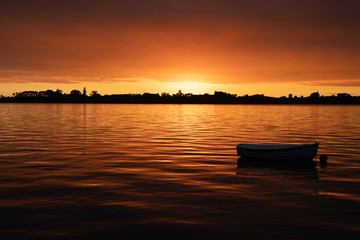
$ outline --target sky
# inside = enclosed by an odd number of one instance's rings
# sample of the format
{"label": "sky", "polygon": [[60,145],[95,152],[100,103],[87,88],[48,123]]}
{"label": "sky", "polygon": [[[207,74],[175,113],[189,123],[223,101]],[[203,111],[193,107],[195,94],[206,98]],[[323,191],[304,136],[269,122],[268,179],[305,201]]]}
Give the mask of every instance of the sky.
{"label": "sky", "polygon": [[240,95],[251,94],[263,94],[276,97],[290,94],[307,96],[316,90],[325,96],[345,92],[356,96],[360,95],[360,1],[354,0],[169,0],[0,0],[0,95],[10,95],[15,92],[34,90],[60,89],[65,92],[86,87],[88,91],[96,90],[101,94],[161,92],[175,93],[179,90],[196,94],[212,93],[216,90]]}

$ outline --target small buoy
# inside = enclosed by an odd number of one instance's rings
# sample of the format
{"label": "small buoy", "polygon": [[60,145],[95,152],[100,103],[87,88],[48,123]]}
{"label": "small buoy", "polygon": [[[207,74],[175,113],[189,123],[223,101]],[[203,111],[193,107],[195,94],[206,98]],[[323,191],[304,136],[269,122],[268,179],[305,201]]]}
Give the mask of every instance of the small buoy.
{"label": "small buoy", "polygon": [[320,163],[323,164],[327,164],[327,159],[328,159],[327,155],[323,154],[324,155],[320,155]]}

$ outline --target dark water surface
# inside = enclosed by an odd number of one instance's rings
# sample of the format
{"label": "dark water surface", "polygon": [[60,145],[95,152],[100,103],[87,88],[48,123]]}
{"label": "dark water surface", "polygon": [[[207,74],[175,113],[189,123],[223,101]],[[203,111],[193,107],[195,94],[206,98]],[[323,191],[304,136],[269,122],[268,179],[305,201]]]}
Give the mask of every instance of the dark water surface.
{"label": "dark water surface", "polygon": [[[193,105],[59,104],[0,104],[0,212],[1,216],[0,239],[217,239],[317,239],[328,236],[360,239],[360,106],[220,105]],[[234,146],[239,143],[273,143],[277,144],[310,143],[320,141],[319,154],[328,154],[328,165],[320,165],[318,158],[306,163],[275,163],[239,160]]]}

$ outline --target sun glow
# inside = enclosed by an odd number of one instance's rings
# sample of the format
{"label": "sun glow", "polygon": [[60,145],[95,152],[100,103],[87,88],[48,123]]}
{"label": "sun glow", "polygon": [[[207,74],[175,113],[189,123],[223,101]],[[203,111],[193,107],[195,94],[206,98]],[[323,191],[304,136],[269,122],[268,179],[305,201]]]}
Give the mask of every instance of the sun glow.
{"label": "sun glow", "polygon": [[184,93],[200,94],[209,93],[213,93],[216,88],[218,84],[213,84],[198,82],[189,81],[185,81],[183,82],[172,82],[167,84],[170,91],[171,92],[176,92],[179,90],[180,90]]}

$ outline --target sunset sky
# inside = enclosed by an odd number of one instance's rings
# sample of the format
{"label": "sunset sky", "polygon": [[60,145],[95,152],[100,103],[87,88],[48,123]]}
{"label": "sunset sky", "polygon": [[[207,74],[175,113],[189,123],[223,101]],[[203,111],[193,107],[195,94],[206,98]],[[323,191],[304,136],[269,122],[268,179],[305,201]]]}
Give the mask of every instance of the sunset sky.
{"label": "sunset sky", "polygon": [[263,94],[276,97],[290,94],[307,96],[316,90],[325,95],[345,92],[360,96],[360,0],[354,0],[128,0],[0,0],[0,95],[10,95],[14,92],[29,90],[61,89],[65,92],[86,87],[88,91],[97,90],[100,94],[160,92],[176,93],[180,88],[183,92],[202,93],[212,93],[217,90],[240,95],[249,94]]}

